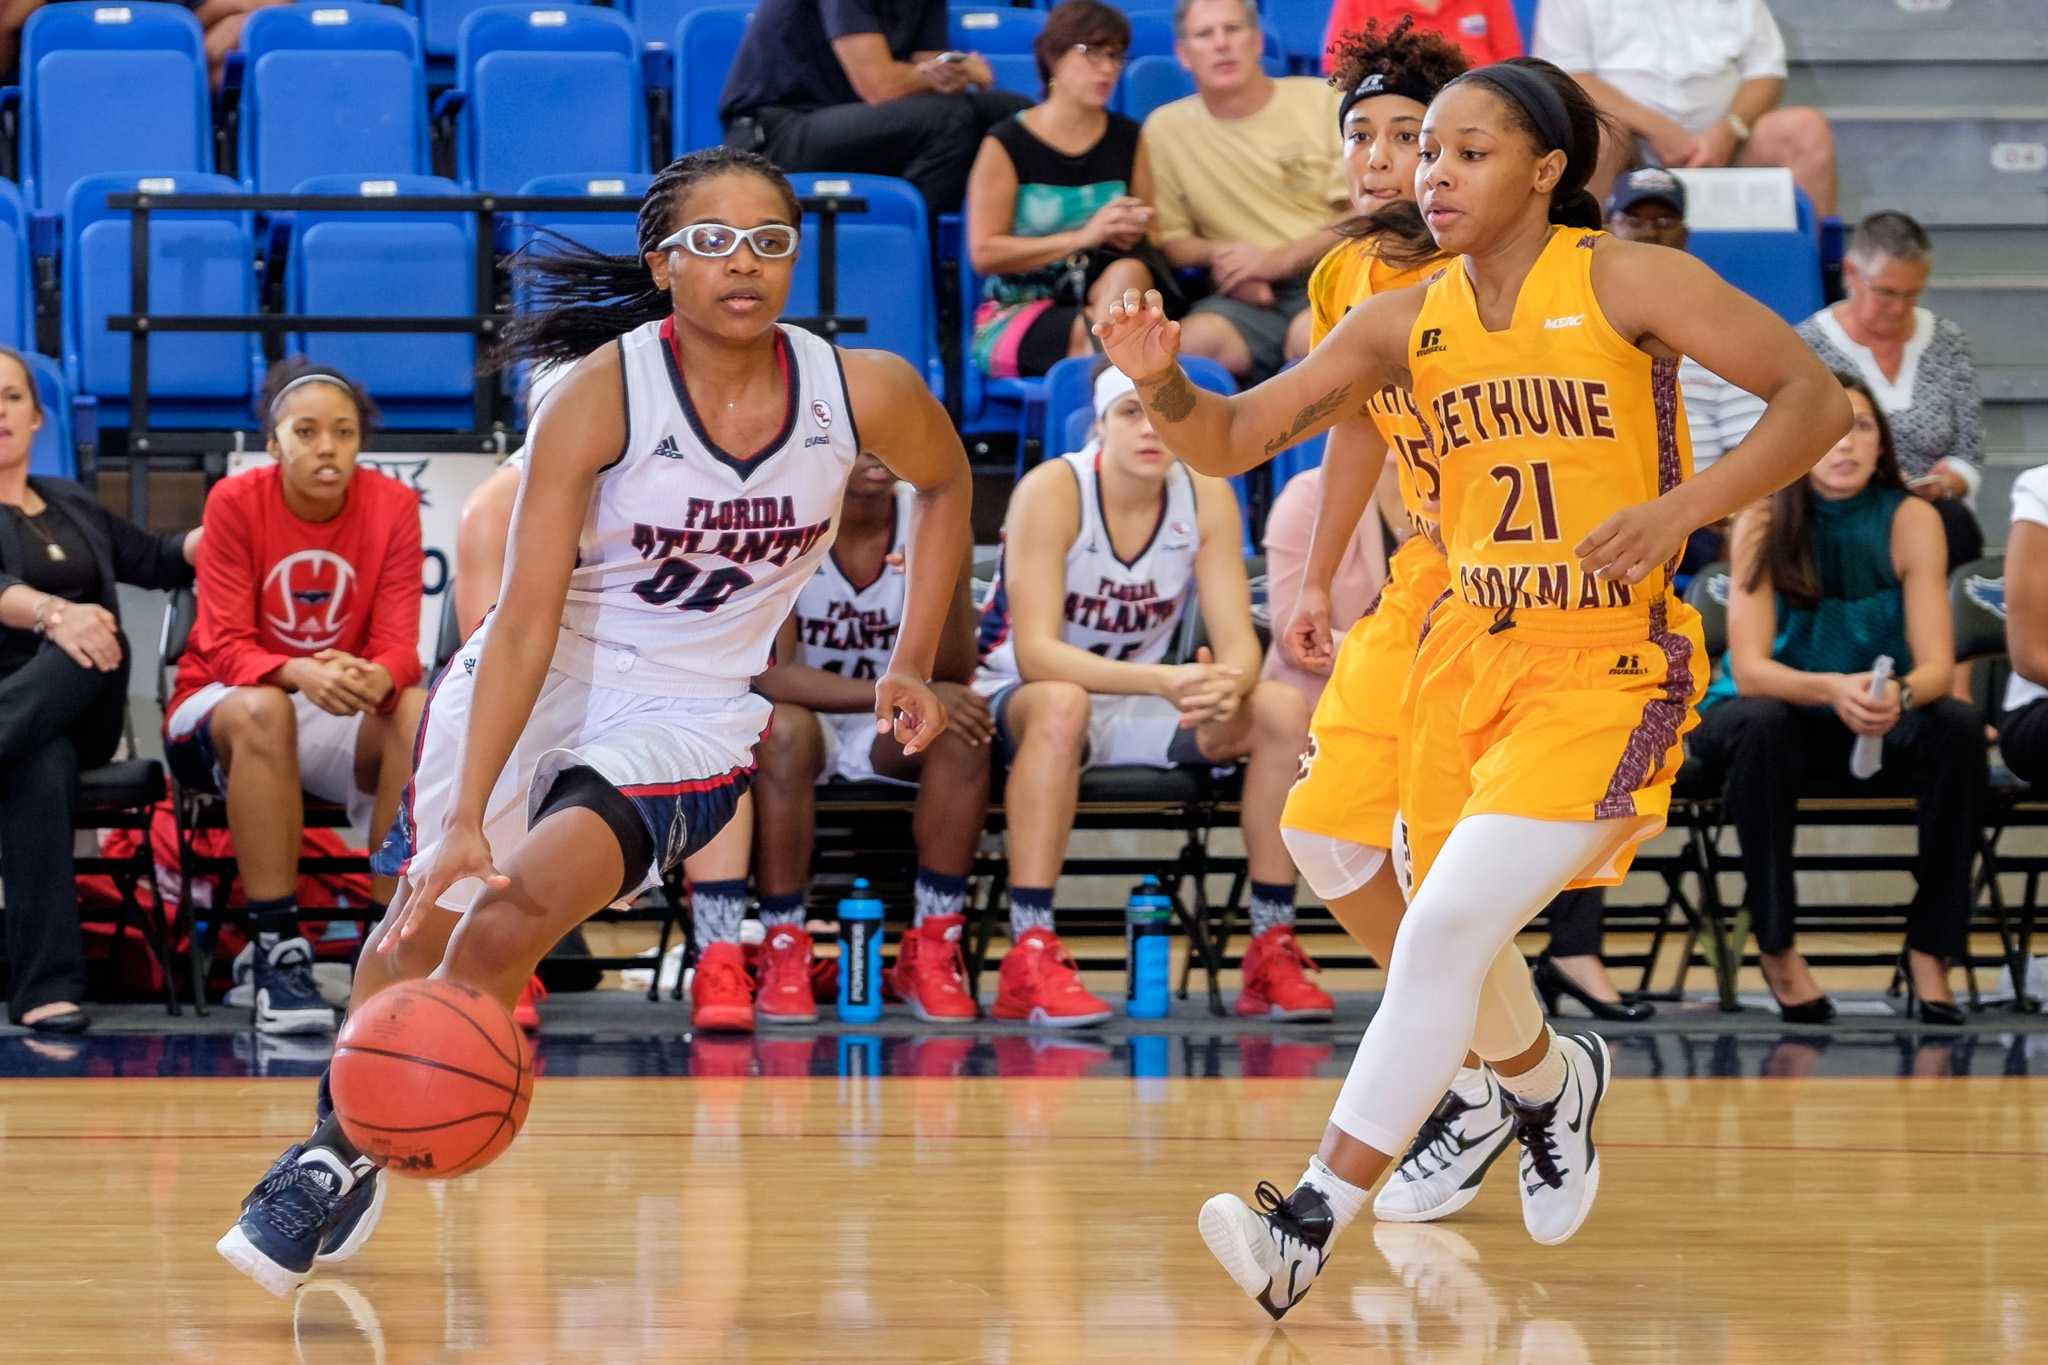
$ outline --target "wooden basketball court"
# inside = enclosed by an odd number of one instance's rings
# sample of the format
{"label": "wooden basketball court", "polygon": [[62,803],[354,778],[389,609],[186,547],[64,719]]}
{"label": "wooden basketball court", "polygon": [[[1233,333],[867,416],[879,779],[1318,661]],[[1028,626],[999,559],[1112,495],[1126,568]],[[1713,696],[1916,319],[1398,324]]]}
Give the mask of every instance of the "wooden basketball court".
{"label": "wooden basketball court", "polygon": [[364,1253],[288,1299],[274,1299],[226,1267],[211,1247],[270,1158],[309,1127],[310,1081],[28,1079],[0,1082],[0,1220],[12,1244],[0,1285],[5,1359],[26,1362],[315,1362],[966,1361],[1269,1362],[1980,1362],[2048,1359],[2048,1111],[2027,1079],[1621,1079],[1601,1112],[1602,1195],[1588,1226],[1566,1247],[1540,1249],[1525,1236],[1505,1161],[1469,1210],[1436,1226],[1354,1225],[1315,1290],[1278,1330],[1213,1266],[1194,1229],[1206,1195],[1268,1178],[1287,1188],[1302,1169],[1336,1087],[1327,1079],[542,1079],[527,1132],[495,1168],[447,1185],[402,1183]]}

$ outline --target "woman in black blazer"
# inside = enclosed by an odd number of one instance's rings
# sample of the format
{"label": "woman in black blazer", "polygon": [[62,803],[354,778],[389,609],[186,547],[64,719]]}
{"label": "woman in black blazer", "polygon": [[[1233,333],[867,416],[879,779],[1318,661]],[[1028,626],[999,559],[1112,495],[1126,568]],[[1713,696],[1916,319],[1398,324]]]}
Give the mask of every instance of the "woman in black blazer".
{"label": "woman in black blazer", "polygon": [[4,884],[7,949],[11,976],[11,1020],[41,1032],[82,1033],[91,1022],[79,1004],[86,986],[72,852],[71,816],[79,772],[109,762],[123,734],[130,654],[117,617],[116,583],[163,590],[190,584],[201,532],[154,536],[105,510],[92,494],[73,482],[28,476],[30,446],[44,418],[35,384],[19,354],[0,346],[0,884]]}

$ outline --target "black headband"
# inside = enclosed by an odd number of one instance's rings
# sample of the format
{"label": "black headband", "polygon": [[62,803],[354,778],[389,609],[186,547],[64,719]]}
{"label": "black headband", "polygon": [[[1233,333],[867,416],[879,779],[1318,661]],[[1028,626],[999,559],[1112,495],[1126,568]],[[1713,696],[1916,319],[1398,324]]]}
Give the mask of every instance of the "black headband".
{"label": "black headband", "polygon": [[1385,95],[1404,96],[1426,106],[1435,98],[1440,88],[1413,71],[1397,69],[1389,71],[1376,70],[1367,74],[1344,96],[1339,109],[1339,130],[1341,135],[1347,117],[1352,108],[1364,100]]}
{"label": "black headband", "polygon": [[1570,152],[1572,144],[1570,116],[1563,100],[1549,81],[1532,69],[1509,61],[1483,67],[1459,79],[1478,79],[1510,99],[1522,110],[1546,148]]}

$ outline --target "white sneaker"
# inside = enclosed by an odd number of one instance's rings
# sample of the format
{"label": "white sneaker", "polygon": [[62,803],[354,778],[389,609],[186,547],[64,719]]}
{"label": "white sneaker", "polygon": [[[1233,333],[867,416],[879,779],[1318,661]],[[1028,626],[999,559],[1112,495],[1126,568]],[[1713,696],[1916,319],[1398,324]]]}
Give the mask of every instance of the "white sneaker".
{"label": "white sneaker", "polygon": [[1486,1099],[1476,1104],[1449,1090],[1420,1129],[1409,1150],[1374,1200],[1373,1211],[1377,1219],[1388,1222],[1427,1222],[1454,1214],[1473,1200],[1488,1169],[1513,1140],[1515,1123],[1492,1071],[1482,1069],[1487,1089]]}
{"label": "white sneaker", "polygon": [[1521,1204],[1527,1230],[1539,1245],[1556,1245],[1571,1238],[1587,1217],[1599,1189],[1599,1164],[1591,1130],[1612,1068],[1609,1051],[1600,1036],[1589,1034],[1559,1036],[1555,1042],[1565,1059],[1567,1075],[1561,1094],[1543,1105],[1526,1106],[1508,1096],[1521,1152],[1520,1167]]}
{"label": "white sneaker", "polygon": [[234,959],[232,970],[232,985],[223,998],[224,1006],[231,1009],[251,1009],[254,1004],[254,987],[253,980],[255,945],[253,940],[245,943]]}
{"label": "white sneaker", "polygon": [[1242,1289],[1277,1321],[1306,1294],[1325,1263],[1324,1249],[1334,1227],[1333,1215],[1322,1194],[1306,1184],[1284,1198],[1271,1182],[1260,1182],[1255,1194],[1264,1212],[1254,1211],[1234,1194],[1217,1194],[1203,1205],[1197,1225],[1211,1253]]}

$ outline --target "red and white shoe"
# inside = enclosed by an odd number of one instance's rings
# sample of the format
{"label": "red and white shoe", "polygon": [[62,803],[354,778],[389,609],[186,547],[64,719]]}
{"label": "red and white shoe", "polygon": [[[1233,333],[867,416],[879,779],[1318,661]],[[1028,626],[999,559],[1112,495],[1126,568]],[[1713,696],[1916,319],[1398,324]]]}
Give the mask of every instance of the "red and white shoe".
{"label": "red and white shoe", "polygon": [[992,1012],[997,1019],[1018,1020],[1053,1028],[1080,1027],[1104,1022],[1112,1016],[1111,1006],[1088,991],[1080,981],[1077,964],[1055,933],[1045,929],[1033,929],[1024,934],[1005,956],[1000,966],[998,995]]}
{"label": "red and white shoe", "polygon": [[758,961],[758,986],[755,1002],[755,1013],[762,1024],[814,1024],[818,1017],[812,982],[813,941],[799,924],[768,925]]}
{"label": "red and white shoe", "polygon": [[746,971],[741,945],[734,943],[712,943],[701,951],[692,977],[691,988],[693,1029],[709,1031],[752,1032],[755,1023],[752,985]]}
{"label": "red and white shoe", "polygon": [[889,980],[895,992],[918,1018],[926,1022],[949,1022],[974,1019],[977,1015],[976,1002],[967,990],[960,942],[965,920],[964,914],[933,916],[904,935]]}
{"label": "red and white shoe", "polygon": [[1279,1021],[1328,1021],[1333,1015],[1333,998],[1307,980],[1303,969],[1320,970],[1299,945],[1290,926],[1276,925],[1254,938],[1242,962],[1243,986],[1234,1011],[1241,1017],[1261,1017]]}
{"label": "red and white shoe", "polygon": [[537,1007],[539,1002],[547,997],[548,992],[538,976],[534,974],[522,990],[512,1012],[515,1023],[523,1030],[529,1033],[539,1032],[541,1022]]}

